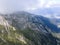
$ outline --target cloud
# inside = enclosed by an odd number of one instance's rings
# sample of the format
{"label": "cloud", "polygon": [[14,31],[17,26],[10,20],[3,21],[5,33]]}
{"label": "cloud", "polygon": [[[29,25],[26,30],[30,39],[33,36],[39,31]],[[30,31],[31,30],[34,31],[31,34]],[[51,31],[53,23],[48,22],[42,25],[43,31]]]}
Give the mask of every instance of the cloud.
{"label": "cloud", "polygon": [[60,0],[39,0],[39,4],[41,8],[42,7],[43,9],[43,7],[47,8],[52,6],[59,5],[60,7]]}
{"label": "cloud", "polygon": [[49,7],[56,5],[56,4],[60,4],[60,0],[0,0],[0,12],[3,13],[7,13],[11,12],[24,10],[27,11],[31,11],[35,10],[39,8],[43,8],[46,7],[44,8]]}
{"label": "cloud", "polygon": [[36,0],[0,0],[0,12],[4,12],[4,13],[16,11],[26,10],[30,10],[28,9],[33,10],[36,6],[37,8],[37,4],[39,2]]}

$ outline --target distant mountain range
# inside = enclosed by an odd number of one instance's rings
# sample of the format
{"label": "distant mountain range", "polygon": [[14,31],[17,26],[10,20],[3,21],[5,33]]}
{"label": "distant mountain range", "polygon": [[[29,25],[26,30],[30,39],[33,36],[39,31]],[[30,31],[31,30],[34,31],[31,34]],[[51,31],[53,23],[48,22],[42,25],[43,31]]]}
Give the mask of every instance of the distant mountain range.
{"label": "distant mountain range", "polygon": [[53,23],[51,22],[53,21],[48,18],[42,16],[31,14],[27,12],[22,11],[20,12],[16,12],[11,14],[1,15],[0,16],[0,21],[1,19],[0,24],[0,45],[60,45],[60,36],[59,38],[60,34],[60,28],[56,28],[58,27]]}
{"label": "distant mountain range", "polygon": [[60,15],[60,7],[51,7],[49,8],[43,8],[37,9],[33,11],[35,14],[39,14],[40,16],[40,14],[44,15],[48,15],[46,14],[51,15],[57,15],[55,14]]}

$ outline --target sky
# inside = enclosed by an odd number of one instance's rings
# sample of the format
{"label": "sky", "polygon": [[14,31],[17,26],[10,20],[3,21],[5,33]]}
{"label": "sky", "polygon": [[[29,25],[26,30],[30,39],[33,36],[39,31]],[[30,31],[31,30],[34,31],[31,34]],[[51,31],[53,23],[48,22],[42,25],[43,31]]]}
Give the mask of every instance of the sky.
{"label": "sky", "polygon": [[48,8],[56,6],[60,6],[60,0],[0,0],[0,13],[10,13],[18,11],[33,11],[39,8]]}

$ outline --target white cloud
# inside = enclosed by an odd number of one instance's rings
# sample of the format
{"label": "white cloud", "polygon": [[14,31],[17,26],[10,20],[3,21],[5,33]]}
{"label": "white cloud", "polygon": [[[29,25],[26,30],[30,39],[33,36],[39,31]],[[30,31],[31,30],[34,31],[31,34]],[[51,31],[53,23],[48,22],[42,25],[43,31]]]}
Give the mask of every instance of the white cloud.
{"label": "white cloud", "polygon": [[23,10],[30,11],[36,10],[38,8],[42,8],[46,7],[44,8],[49,7],[56,5],[56,4],[60,4],[60,0],[0,0],[0,12],[3,13],[11,12],[15,11],[19,11]]}
{"label": "white cloud", "polygon": [[4,13],[16,11],[27,10],[34,10],[37,6],[38,1],[34,0],[0,0],[0,12]]}
{"label": "white cloud", "polygon": [[[41,8],[45,7],[46,8],[60,4],[60,0],[39,0],[39,5]],[[60,6],[60,5],[59,5],[59,6]]]}

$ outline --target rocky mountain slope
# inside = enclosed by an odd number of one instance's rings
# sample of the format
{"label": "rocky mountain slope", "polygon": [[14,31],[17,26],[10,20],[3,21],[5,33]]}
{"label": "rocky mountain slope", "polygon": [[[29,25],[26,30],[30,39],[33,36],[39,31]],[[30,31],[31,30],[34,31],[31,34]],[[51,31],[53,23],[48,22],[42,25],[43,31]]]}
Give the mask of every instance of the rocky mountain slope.
{"label": "rocky mountain slope", "polygon": [[52,31],[46,24],[45,26],[45,22],[41,19],[41,16],[37,16],[26,12],[15,12],[17,13],[13,13],[8,15],[0,15],[1,18],[0,19],[1,20],[0,23],[0,45],[60,45],[60,39],[57,35],[56,37],[57,34]]}

